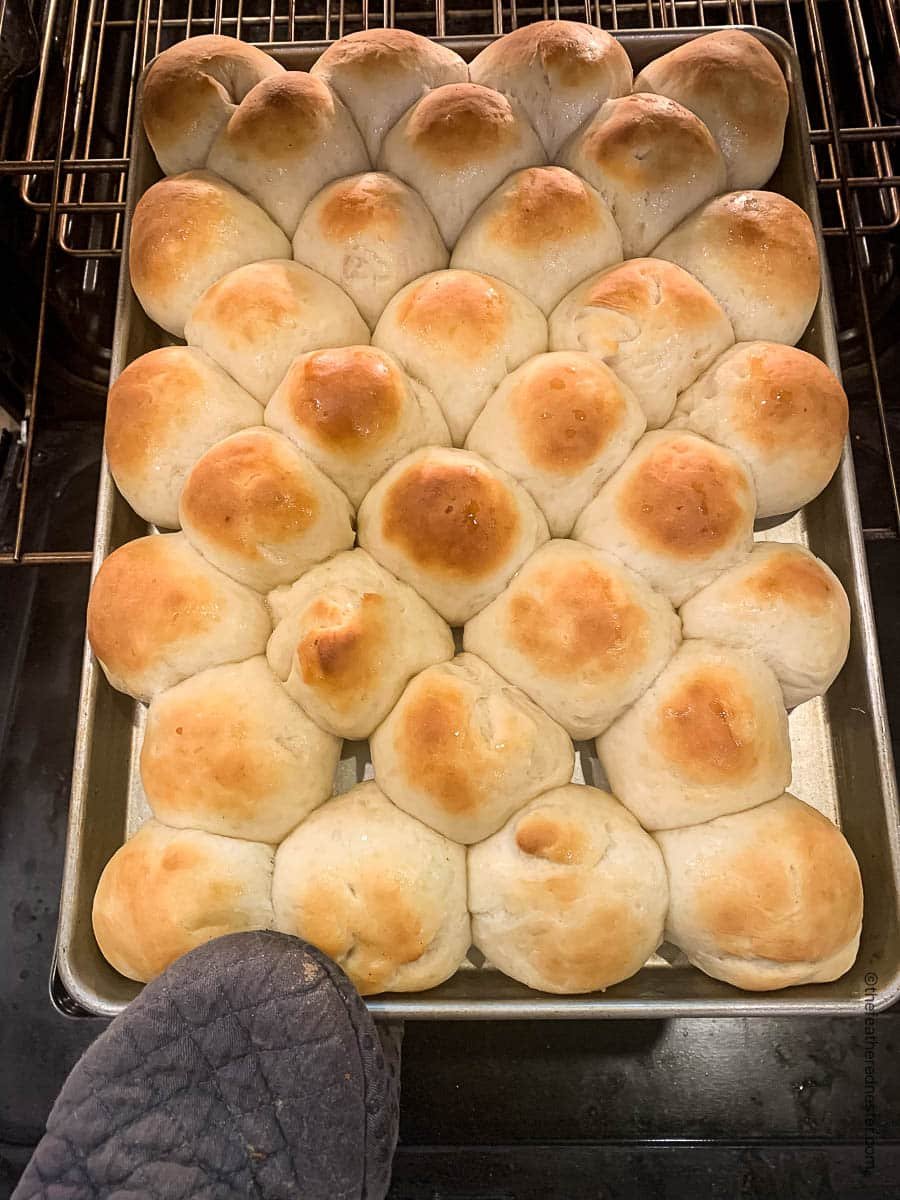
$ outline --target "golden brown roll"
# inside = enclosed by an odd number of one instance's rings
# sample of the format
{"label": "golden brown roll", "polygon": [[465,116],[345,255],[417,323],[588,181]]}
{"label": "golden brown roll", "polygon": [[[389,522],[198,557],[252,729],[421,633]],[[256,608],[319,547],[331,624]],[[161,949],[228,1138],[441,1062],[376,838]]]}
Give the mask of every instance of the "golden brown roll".
{"label": "golden brown roll", "polygon": [[689,110],[663,96],[637,93],[606,101],[593,118],[567,144],[558,158],[561,163],[585,178],[604,198],[621,230],[625,258],[644,256],[671,230],[700,204],[726,189],[726,166],[720,150],[705,124]]}
{"label": "golden brown roll", "polygon": [[239,102],[261,80],[282,75],[285,69],[262,50],[237,39],[216,35],[205,35],[180,42],[159,54],[148,69],[142,88],[142,114],[145,131],[164,174],[171,175],[205,166],[213,142]]}
{"label": "golden brown roll", "polygon": [[293,361],[299,354],[322,348],[367,343],[370,331],[348,296],[334,283],[299,263],[278,261],[258,261],[226,275],[203,293],[186,323],[185,336],[189,344],[205,351],[262,404],[266,404]]}
{"label": "golden brown roll", "polygon": [[268,662],[291,696],[322,728],[346,738],[367,738],[395,704],[408,680],[417,672],[453,656],[453,640],[449,628],[415,591],[383,570],[363,549],[354,549],[308,571],[291,589],[281,589],[269,598],[278,623],[267,647]]}
{"label": "golden brown roll", "polygon": [[612,790],[647,830],[657,830],[692,825],[753,806],[778,796],[791,781],[791,756],[787,717],[777,679],[761,658],[714,641],[686,640],[647,692],[597,740],[597,752]]}
{"label": "golden brown roll", "polygon": [[379,787],[401,808],[454,841],[473,844],[494,833],[519,808],[540,793],[571,781],[575,754],[568,734],[539,708],[474,655],[462,654],[448,662],[426,669],[411,680],[394,708],[370,739],[372,762]]}
{"label": "golden brown roll", "polygon": [[828,566],[801,545],[775,542],[757,542],[749,558],[724,573],[688,601],[680,611],[686,637],[710,638],[754,653],[769,664],[781,684],[785,704],[790,708],[827,691],[845,663],[849,646],[851,619],[849,602],[841,583]]}
{"label": "golden brown roll", "polygon": [[112,686],[147,703],[157,693],[206,668],[245,659],[263,652],[272,625],[263,598],[218,571],[193,549],[183,533],[142,537],[117,548],[102,564],[93,583],[87,611],[87,633],[93,651]]}
{"label": "golden brown roll", "polygon": [[457,971],[470,945],[470,928],[466,902],[465,850],[395,807],[372,781],[326,803],[303,822],[277,850],[273,888],[273,902],[277,929],[309,940],[336,961],[363,995],[388,991],[420,991],[436,986]]}
{"label": "golden brown roll", "polygon": [[350,296],[370,328],[374,327],[391,297],[409,282],[427,273],[448,267],[449,256],[433,217],[420,196],[404,183],[388,173],[368,172],[333,182],[319,192],[304,211],[293,239],[294,259],[319,272],[338,285]]}
{"label": "golden brown roll", "polygon": [[582,278],[622,260],[622,236],[605,201],[592,186],[561,166],[531,167],[513,174],[482,203],[469,220],[456,243],[451,262],[452,267],[479,271],[500,279],[518,289],[547,314]]}
{"label": "golden brown roll", "polygon": [[666,935],[705,973],[742,989],[757,991],[835,980],[850,969],[857,955],[863,907],[863,895],[859,869],[851,849],[840,831],[822,814],[788,793],[758,807],[697,826],[656,834],[668,869],[670,896]]}
{"label": "golden brown roll", "polygon": [[597,357],[579,352],[554,352],[533,357],[506,377],[474,423],[466,440],[466,448],[480,454],[508,472],[524,486],[544,513],[552,536],[564,537],[571,532],[574,521],[609,476],[620,466],[647,427],[641,406],[630,390]]}
{"label": "golden brown roll", "polygon": [[727,164],[729,188],[760,188],[768,182],[780,160],[789,105],[787,86],[777,61],[756,36],[741,30],[722,30],[688,41],[646,65],[635,80],[635,91],[659,93],[674,99],[702,119],[719,144]]}
{"label": "golden brown roll", "polygon": [[513,171],[547,162],[541,142],[517,102],[491,89],[466,82],[444,85],[426,94],[410,108],[384,138],[377,162],[378,169],[393,173],[418,191],[433,214],[445,244],[451,250],[465,224],[480,203]]}
{"label": "golden brown roll", "polygon": [[241,583],[263,592],[296,580],[307,568],[353,546],[352,509],[345,495],[283,435],[262,426],[238,432],[214,446],[197,461],[184,483],[179,510],[181,525],[193,546],[218,568]]}
{"label": "golden brown roll", "polygon": [[94,897],[92,918],[95,937],[104,957],[120,974],[140,982],[151,981],[179,957],[209,940],[232,933],[272,927],[271,889],[274,853],[272,846],[190,829],[173,829],[151,819],[113,855],[103,871]]}
{"label": "golden brown roll", "polygon": [[816,497],[827,485],[839,465],[848,426],[848,402],[840,382],[823,362],[800,349],[769,342],[739,343],[720,357],[698,380],[680,395],[669,428],[685,428],[731,449],[747,463],[753,476],[757,497],[757,517],[766,517],[792,512]]}
{"label": "golden brown roll", "polygon": [[468,850],[469,901],[474,945],[501,971],[534,989],[567,995],[602,990],[637,973],[661,942],[669,892],[662,857],[652,839],[611,795],[594,788],[571,784],[543,794],[512,818],[498,833]]}
{"label": "golden brown roll", "polygon": [[668,602],[619,561],[571,541],[553,541],[536,552],[494,602],[467,623],[464,634],[465,649],[482,657],[505,678],[523,690],[577,740],[592,737],[604,729],[647,688],[674,653],[680,640],[680,622]]}
{"label": "golden brown roll", "polygon": [[752,547],[756,501],[751,475],[742,461],[729,451],[693,434],[664,430],[647,433],[578,519],[572,532],[575,539],[615,555],[678,606],[723,571],[747,557]]}
{"label": "golden brown roll", "polygon": [[506,374],[530,357],[547,349],[547,323],[541,311],[525,296],[499,280],[470,271],[451,270],[432,273],[404,287],[387,306],[373,334],[372,343],[394,355],[409,375],[424,384],[434,395],[442,409],[455,445],[462,445],[471,426],[487,400]]}
{"label": "golden brown roll", "polygon": [[424,386],[407,376],[390,355],[372,346],[355,346],[302,354],[295,360],[267,406],[264,422],[289,438],[344,491],[355,508],[374,484],[392,464],[422,445],[450,445],[449,430],[436,400]]}
{"label": "golden brown roll", "polygon": [[738,342],[765,340],[794,345],[801,339],[815,308],[820,288],[819,252],[811,220],[801,208],[782,195],[764,191],[736,191],[710,201],[677,226],[653,251],[655,257],[670,260],[692,273],[714,295],[730,319]]}
{"label": "golden brown roll", "polygon": [[679,392],[688,386],[735,341],[730,322],[713,296],[688,273],[659,259],[634,259],[587,279],[564,298],[550,316],[550,350],[582,350],[601,358],[633,392],[642,405],[651,430],[667,423]]}
{"label": "golden brown roll", "polygon": [[207,166],[255,199],[289,237],[293,237],[304,208],[316,193],[329,181],[367,169],[371,165],[362,138],[349,112],[323,81],[302,71],[293,70],[264,79],[249,92],[221,130],[211,148]]}
{"label": "golden brown roll", "polygon": [[140,760],[142,784],[154,816],[167,825],[274,844],[279,842],[315,807],[330,796],[342,741],[318,728],[290,698],[270,670],[263,656],[205,670],[154,697],[149,709]]}
{"label": "golden brown roll", "polygon": [[632,70],[628,55],[619,42],[606,31],[584,23],[562,20],[544,20],[525,25],[493,41],[473,59],[469,69],[472,82],[490,87],[515,98],[522,107],[539,135],[549,157],[553,158],[563,144],[605,100],[631,92]]}
{"label": "golden brown roll", "polygon": [[181,339],[192,310],[203,292],[218,279],[237,268],[262,259],[291,259],[291,246],[284,234],[258,205],[212,172],[199,170],[163,179],[149,188],[139,200],[132,217],[129,248],[129,264],[132,287],[147,315],[165,330]]}
{"label": "golden brown roll", "polygon": [[329,84],[348,107],[361,131],[372,162],[376,161],[384,136],[414,102],[431,89],[468,80],[467,65],[456,52],[430,39],[404,29],[372,28],[353,33],[328,46],[311,69],[311,73]]}
{"label": "golden brown roll", "polygon": [[522,563],[549,536],[546,521],[528,494],[508,475],[471,452],[433,447],[411,453],[378,481],[361,504],[358,515],[358,543],[389,570],[416,589],[450,625],[461,625],[497,595]]}
{"label": "golden brown roll", "polygon": [[212,445],[238,430],[262,423],[262,407],[201,350],[174,346],[151,351],[132,362],[118,377],[108,394],[104,447],[116,485],[135,512],[149,522],[171,530],[179,527],[178,504],[185,477],[193,464]]}

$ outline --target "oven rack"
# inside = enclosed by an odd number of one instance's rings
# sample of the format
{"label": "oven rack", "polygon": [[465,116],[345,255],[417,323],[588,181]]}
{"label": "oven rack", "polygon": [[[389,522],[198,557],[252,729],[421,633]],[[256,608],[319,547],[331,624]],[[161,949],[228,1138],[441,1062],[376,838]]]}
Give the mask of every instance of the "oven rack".
{"label": "oven rack", "polygon": [[[836,289],[845,373],[851,378],[852,435],[858,464],[870,482],[871,505],[863,485],[863,515],[868,538],[896,538],[900,529],[900,431],[893,425],[898,409],[898,372],[885,362],[885,352],[897,348],[900,306],[900,31],[893,0],[586,0],[581,4],[523,4],[513,0],[452,3],[447,0],[87,0],[46,0],[35,21],[35,71],[18,81],[0,119],[0,187],[14,190],[28,227],[41,276],[29,376],[13,429],[15,465],[0,548],[0,565],[89,561],[90,548],[60,549],[65,542],[44,530],[37,539],[31,493],[44,404],[48,322],[52,319],[54,283],[61,273],[74,274],[84,296],[100,302],[113,286],[121,242],[136,82],[153,55],[185,37],[218,31],[264,45],[335,38],[362,28],[395,25],[438,37],[501,33],[537,18],[556,17],[590,21],[610,30],[758,23],[791,41],[803,66],[816,180]],[[12,23],[14,0],[0,0],[0,41]],[[102,330],[104,346],[111,345],[112,326]]]}

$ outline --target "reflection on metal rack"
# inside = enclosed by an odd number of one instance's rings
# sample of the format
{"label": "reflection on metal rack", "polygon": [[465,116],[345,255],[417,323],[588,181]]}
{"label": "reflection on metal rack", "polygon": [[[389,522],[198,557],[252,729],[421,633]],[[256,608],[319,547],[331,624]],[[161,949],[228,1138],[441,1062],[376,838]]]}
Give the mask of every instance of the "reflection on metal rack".
{"label": "reflection on metal rack", "polygon": [[900,528],[900,501],[891,448],[886,385],[879,368],[878,324],[883,314],[878,283],[900,228],[900,32],[892,0],[586,0],[581,4],[523,4],[513,0],[488,0],[455,6],[447,0],[327,0],[312,5],[291,0],[62,0],[46,0],[41,29],[39,70],[30,90],[30,110],[15,122],[11,104],[0,127],[0,177],[14,182],[43,242],[43,273],[33,371],[22,423],[16,518],[10,544],[0,547],[0,563],[85,560],[88,551],[29,550],[27,508],[37,426],[48,312],[48,285],[60,259],[82,261],[84,289],[96,287],[104,261],[119,256],[136,82],[144,66],[158,51],[188,36],[218,31],[262,44],[335,38],[365,27],[399,25],[430,36],[500,33],[543,16],[588,20],[609,29],[760,23],[793,43],[804,69],[816,174],[833,271],[843,284],[837,289],[845,366],[866,376],[859,389],[870,397],[883,488],[874,516],[863,510],[869,536],[894,537]]}

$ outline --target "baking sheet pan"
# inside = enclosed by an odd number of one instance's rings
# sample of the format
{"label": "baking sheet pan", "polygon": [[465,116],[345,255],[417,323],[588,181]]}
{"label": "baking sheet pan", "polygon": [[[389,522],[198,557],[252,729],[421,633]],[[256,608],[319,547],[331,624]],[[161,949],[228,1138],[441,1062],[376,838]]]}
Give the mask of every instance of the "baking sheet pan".
{"label": "baking sheet pan", "polygon": [[[827,696],[803,705],[789,718],[794,768],[791,790],[839,823],[862,867],[866,910],[859,955],[851,972],[835,982],[768,993],[745,993],[705,976],[672,947],[665,946],[637,975],[601,994],[566,997],[533,992],[486,965],[468,962],[452,979],[432,991],[368,998],[371,1010],[391,1018],[455,1019],[672,1017],[690,1015],[860,1014],[867,1003],[881,1010],[900,996],[900,839],[898,835],[896,783],[887,726],[852,459],[847,446],[840,470],[825,492],[800,514],[757,534],[761,538],[800,541],[829,563],[847,589],[854,618],[848,663]],[[120,1011],[141,989],[105,963],[93,937],[90,914],[95,887],[106,861],[149,814],[137,771],[145,708],[111,688],[86,646],[79,706],[70,814],[55,964],[54,994],[68,993],[67,1010],[110,1016]],[[770,187],[792,198],[810,214],[816,226],[824,269],[822,296],[801,346],[840,370],[799,65],[789,44],[766,30],[751,28],[781,63],[792,98],[782,161]],[[129,285],[126,224],[111,378],[141,354],[171,341],[142,311]],[[104,460],[98,499],[93,571],[113,549],[148,530],[118,494]],[[711,31],[706,29],[617,33],[636,69],[687,40]],[[161,174],[143,132],[138,108],[135,122],[127,211]],[[365,744],[345,743],[336,788],[342,792],[370,772]],[[286,68],[308,69],[328,43],[267,47]],[[579,744],[577,777],[602,786],[604,781],[591,745]],[[470,60],[491,38],[449,38],[442,41]]]}

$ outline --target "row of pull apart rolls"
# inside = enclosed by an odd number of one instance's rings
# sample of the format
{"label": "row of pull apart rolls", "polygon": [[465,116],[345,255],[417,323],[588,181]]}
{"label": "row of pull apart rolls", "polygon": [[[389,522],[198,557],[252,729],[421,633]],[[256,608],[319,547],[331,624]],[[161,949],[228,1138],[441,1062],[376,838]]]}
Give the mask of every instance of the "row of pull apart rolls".
{"label": "row of pull apart rolls", "polygon": [[[780,69],[759,41],[739,30],[699,38],[645,67],[636,80],[620,44],[599,29],[551,20],[500,38],[472,62],[404,30],[368,31],[336,42],[309,73],[285,71],[262,51],[219,37],[193,39],[159,56],[143,83],[144,127],[167,177],[144,195],[132,220],[131,271],[136,293],[153,320],[188,344],[151,351],[125,369],[110,391],[105,447],[117,485],[138,514],[165,531],[121,546],[99,568],[88,610],[89,641],[111,684],[150,705],[139,767],[153,819],[108,862],[96,894],[93,925],[104,956],[127,977],[146,981],[191,947],[226,931],[273,927],[304,936],[333,955],[363,992],[425,990],[454,974],[471,948],[530,987],[558,993],[598,991],[632,976],[667,938],[708,974],[751,990],[833,979],[854,961],[863,899],[853,854],[833,824],[791,795],[787,709],[827,690],[848,653],[849,603],[835,575],[801,545],[753,541],[754,518],[790,513],[820,492],[837,468],[846,431],[846,397],[822,362],[795,348],[819,295],[818,253],[808,217],[781,195],[760,191],[779,161],[788,99]],[[331,798],[343,739],[369,739],[375,780]],[[613,795],[578,782],[574,740],[594,742]]]}

